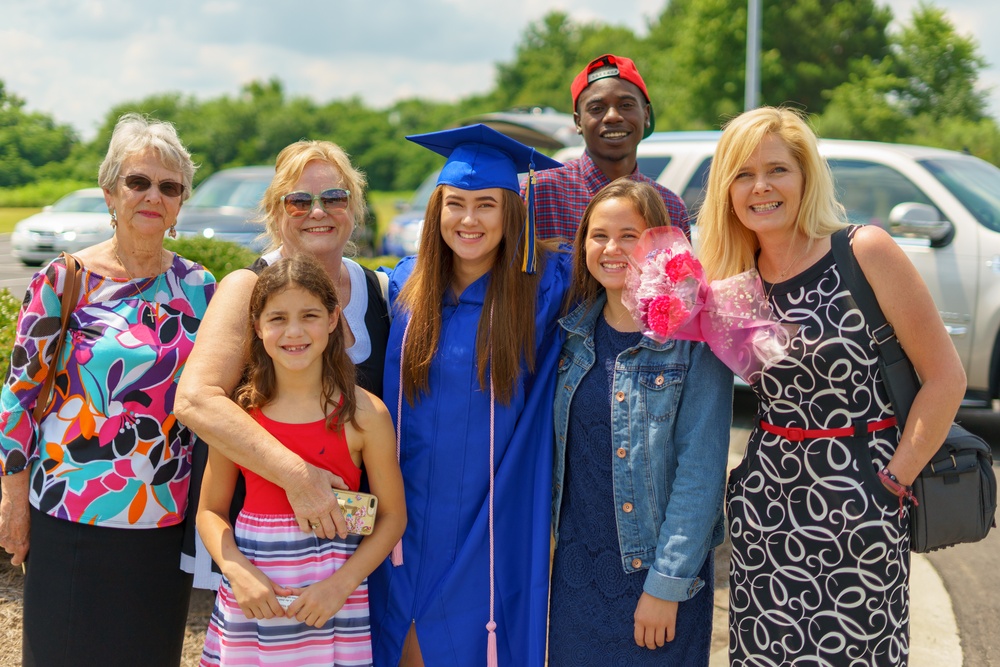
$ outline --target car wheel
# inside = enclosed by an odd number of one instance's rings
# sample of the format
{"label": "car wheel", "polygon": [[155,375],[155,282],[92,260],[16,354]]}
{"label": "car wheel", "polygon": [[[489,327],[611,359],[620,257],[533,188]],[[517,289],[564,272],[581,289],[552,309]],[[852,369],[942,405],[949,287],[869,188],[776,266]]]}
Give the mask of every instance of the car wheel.
{"label": "car wheel", "polygon": [[19,261],[24,265],[28,267],[39,267],[46,263],[44,260],[39,260],[23,259],[23,258]]}

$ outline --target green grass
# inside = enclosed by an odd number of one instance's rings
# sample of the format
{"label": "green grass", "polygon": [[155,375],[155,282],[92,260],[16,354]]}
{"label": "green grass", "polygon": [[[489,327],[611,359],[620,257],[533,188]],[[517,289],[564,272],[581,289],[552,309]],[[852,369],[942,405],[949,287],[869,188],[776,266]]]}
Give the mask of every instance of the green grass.
{"label": "green grass", "polygon": [[39,212],[41,208],[0,208],[0,233],[8,233],[12,232],[15,224],[21,220]]}
{"label": "green grass", "polygon": [[371,204],[375,211],[376,215],[378,228],[377,233],[378,239],[385,232],[391,219],[397,215],[398,211],[397,205],[401,202],[408,202],[413,195],[413,191],[370,191],[369,197]]}

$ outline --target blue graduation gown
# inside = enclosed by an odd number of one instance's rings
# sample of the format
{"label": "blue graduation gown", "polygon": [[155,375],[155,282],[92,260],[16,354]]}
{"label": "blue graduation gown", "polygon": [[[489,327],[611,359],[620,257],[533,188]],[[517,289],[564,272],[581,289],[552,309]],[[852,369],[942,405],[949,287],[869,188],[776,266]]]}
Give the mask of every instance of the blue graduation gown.
{"label": "blue graduation gown", "polygon": [[[488,520],[490,403],[489,389],[481,391],[477,377],[475,340],[489,278],[489,273],[468,287],[457,300],[443,304],[439,348],[430,369],[430,390],[411,407],[404,398],[402,405],[401,464],[409,519],[403,539],[403,566],[395,567],[387,560],[368,578],[375,666],[396,667],[410,622],[414,622],[426,665],[466,667],[486,664],[490,601]],[[555,252],[547,257],[539,286],[535,325],[536,369],[534,375],[523,374],[510,406],[495,404],[494,466],[495,615],[499,666],[543,666],[545,647],[550,543],[553,404],[557,364],[563,338],[557,321],[569,276],[569,255]],[[401,342],[408,315],[396,309],[391,327],[384,375],[384,399],[396,421]],[[388,290],[392,302],[414,267],[414,258],[406,258],[392,272]]]}

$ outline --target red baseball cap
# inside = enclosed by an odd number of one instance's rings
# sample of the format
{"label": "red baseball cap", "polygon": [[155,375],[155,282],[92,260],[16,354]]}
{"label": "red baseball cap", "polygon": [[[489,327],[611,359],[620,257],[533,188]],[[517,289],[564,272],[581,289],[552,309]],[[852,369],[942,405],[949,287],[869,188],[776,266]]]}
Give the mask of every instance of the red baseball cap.
{"label": "red baseball cap", "polygon": [[644,131],[643,138],[648,137],[655,129],[655,119],[646,86],[635,65],[631,59],[610,54],[605,54],[591,61],[574,79],[571,85],[571,90],[574,110],[576,110],[578,98],[583,91],[593,82],[604,78],[615,77],[625,80],[637,86],[645,96],[646,102],[650,104],[649,125]]}

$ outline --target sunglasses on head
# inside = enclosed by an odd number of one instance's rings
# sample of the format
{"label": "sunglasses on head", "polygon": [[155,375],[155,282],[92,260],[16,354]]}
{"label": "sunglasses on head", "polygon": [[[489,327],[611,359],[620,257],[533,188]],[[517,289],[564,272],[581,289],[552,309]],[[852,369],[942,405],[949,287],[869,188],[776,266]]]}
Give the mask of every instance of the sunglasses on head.
{"label": "sunglasses on head", "polygon": [[[127,176],[118,176],[125,181],[126,187],[130,190],[136,192],[146,192],[153,185],[153,181],[146,176],[139,174],[132,174]],[[158,189],[161,194],[167,197],[174,198],[180,197],[184,191],[184,184],[174,181],[167,180],[156,183]]]}
{"label": "sunglasses on head", "polygon": [[350,193],[347,189],[333,188],[325,190],[318,194],[301,191],[293,192],[284,196],[280,199],[284,205],[286,213],[293,217],[301,217],[310,213],[318,202],[326,212],[330,213],[347,209]]}

